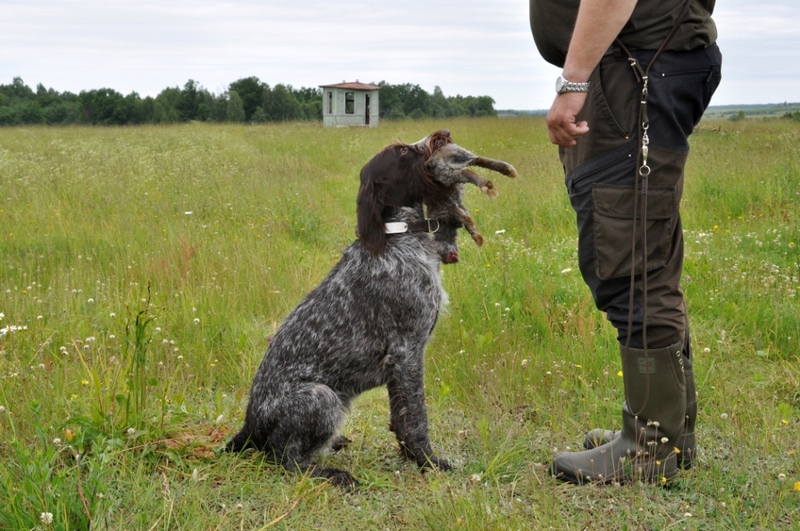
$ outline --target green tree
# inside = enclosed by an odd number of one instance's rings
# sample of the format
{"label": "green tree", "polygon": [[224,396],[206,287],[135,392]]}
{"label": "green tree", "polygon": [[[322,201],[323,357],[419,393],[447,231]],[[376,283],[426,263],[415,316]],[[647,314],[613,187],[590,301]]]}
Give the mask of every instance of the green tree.
{"label": "green tree", "polygon": [[84,117],[86,122],[90,124],[103,125],[125,125],[133,120],[135,108],[132,104],[138,96],[133,93],[128,99],[112,89],[105,88],[81,93],[79,97],[83,105]]}
{"label": "green tree", "polygon": [[229,93],[226,117],[227,121],[243,123],[246,119],[243,101],[236,90],[231,90]]}
{"label": "green tree", "polygon": [[414,85],[409,88],[403,102],[403,106],[406,113],[410,116],[417,110],[419,110],[422,117],[427,117],[432,115],[432,108],[430,95],[418,85]]}
{"label": "green tree", "polygon": [[140,123],[156,123],[156,119],[154,119],[156,100],[149,96],[137,102],[138,109],[137,113]]}
{"label": "green tree", "polygon": [[433,94],[431,98],[432,116],[437,117],[447,117],[452,115],[449,103],[444,95],[442,90],[439,86],[435,86]]}
{"label": "green tree", "polygon": [[300,119],[302,116],[300,104],[290,90],[282,84],[278,84],[270,91],[265,99],[266,112],[272,121],[287,121]]}
{"label": "green tree", "polygon": [[254,123],[263,123],[269,121],[269,117],[263,107],[258,106],[256,110],[250,120]]}
{"label": "green tree", "polygon": [[32,100],[35,96],[32,90],[24,84],[22,78],[17,76],[13,78],[11,85],[0,86],[0,91],[1,91],[11,98],[17,98],[25,100]]}
{"label": "green tree", "polygon": [[268,90],[268,86],[264,85],[257,77],[253,77],[244,78],[237,80],[229,85],[229,93],[236,92],[242,103],[245,116],[244,121],[250,121],[252,116],[255,112],[256,108],[264,104],[265,96],[264,91]]}
{"label": "green tree", "polygon": [[163,112],[159,112],[157,123],[173,123],[181,121],[180,115],[177,109],[181,100],[181,90],[176,87],[170,87],[163,90],[156,96],[156,100],[160,105]]}
{"label": "green tree", "polygon": [[188,121],[197,119],[200,105],[202,102],[202,95],[198,85],[194,80],[189,79],[180,93],[175,104],[175,108],[182,121]]}
{"label": "green tree", "polygon": [[398,119],[399,116],[405,117],[405,111],[403,107],[403,96],[407,89],[407,85],[392,85],[384,81],[382,81],[377,85],[381,87],[379,92],[380,102],[380,116],[392,119]]}
{"label": "green tree", "polygon": [[51,125],[61,125],[76,124],[81,122],[82,112],[82,107],[79,102],[71,101],[60,101],[44,108],[45,122]]}
{"label": "green tree", "polygon": [[227,118],[228,94],[222,94],[212,99],[211,119],[216,122],[225,122]]}

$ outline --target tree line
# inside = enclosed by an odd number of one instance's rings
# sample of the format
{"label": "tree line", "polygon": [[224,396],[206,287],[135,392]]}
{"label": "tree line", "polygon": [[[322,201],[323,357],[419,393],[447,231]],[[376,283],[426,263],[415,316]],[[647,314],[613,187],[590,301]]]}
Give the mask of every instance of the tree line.
{"label": "tree line", "polygon": [[[10,85],[0,85],[0,125],[46,124],[51,125],[85,124],[94,125],[114,125],[176,123],[194,121],[252,123],[322,119],[322,90],[318,88],[294,88],[290,85],[278,84],[272,87],[255,77],[242,78],[231,83],[222,94],[213,94],[190,78],[183,87],[166,88],[155,97],[141,97],[135,91],[125,96],[109,87],[76,93],[55,91],[38,84],[35,91],[27,86],[20,77],[15,77]],[[380,118],[392,120],[411,118],[496,115],[493,98],[486,96],[464,96],[446,97],[437,85],[431,95],[418,85],[408,84],[393,85],[383,81],[379,83]]]}

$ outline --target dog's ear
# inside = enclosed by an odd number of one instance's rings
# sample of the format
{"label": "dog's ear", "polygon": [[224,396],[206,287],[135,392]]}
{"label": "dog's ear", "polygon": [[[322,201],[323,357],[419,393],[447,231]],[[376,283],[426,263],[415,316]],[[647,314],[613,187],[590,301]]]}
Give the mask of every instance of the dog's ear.
{"label": "dog's ear", "polygon": [[380,256],[385,251],[386,243],[385,229],[382,214],[384,203],[383,199],[376,186],[377,175],[373,175],[371,169],[373,165],[369,163],[361,170],[361,184],[357,198],[357,235],[363,246],[375,256]]}

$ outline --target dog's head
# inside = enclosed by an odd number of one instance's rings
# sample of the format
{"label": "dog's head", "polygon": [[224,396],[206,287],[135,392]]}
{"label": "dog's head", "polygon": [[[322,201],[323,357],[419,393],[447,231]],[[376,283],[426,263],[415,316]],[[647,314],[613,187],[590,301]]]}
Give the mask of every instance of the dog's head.
{"label": "dog's head", "polygon": [[381,255],[385,249],[384,219],[391,209],[425,203],[441,201],[450,194],[450,187],[436,180],[426,164],[432,154],[442,147],[452,142],[449,131],[445,129],[433,133],[412,144],[396,142],[384,148],[377,154],[362,168],[360,177],[361,183],[357,199],[357,234],[364,247],[376,255]]}
{"label": "dog's head", "polygon": [[498,194],[492,182],[473,171],[468,167],[482,167],[512,177],[516,177],[516,170],[505,162],[478,156],[454,144],[447,129],[433,133],[413,144],[394,143],[383,149],[368,162],[361,171],[361,184],[357,201],[357,234],[364,247],[377,256],[382,255],[386,245],[384,221],[396,208],[426,205],[429,209],[428,218],[442,220],[442,232],[435,235],[434,240],[444,263],[458,262],[458,249],[456,243],[456,230],[463,226],[480,247],[483,241],[463,203],[463,185],[467,183],[474,184],[491,198]]}

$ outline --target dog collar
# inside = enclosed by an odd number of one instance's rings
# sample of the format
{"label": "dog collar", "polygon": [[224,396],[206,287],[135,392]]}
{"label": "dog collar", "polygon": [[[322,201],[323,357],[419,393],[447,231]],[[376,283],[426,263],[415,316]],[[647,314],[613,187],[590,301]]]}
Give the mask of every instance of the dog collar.
{"label": "dog collar", "polygon": [[425,221],[409,222],[389,222],[385,223],[385,234],[397,234],[409,232],[420,232],[435,233],[440,229],[440,224],[438,220],[423,220]]}

